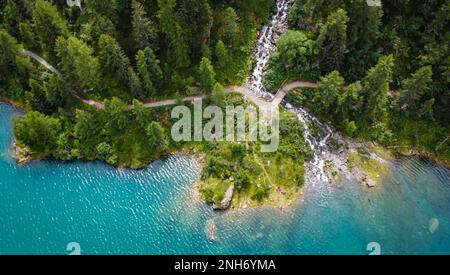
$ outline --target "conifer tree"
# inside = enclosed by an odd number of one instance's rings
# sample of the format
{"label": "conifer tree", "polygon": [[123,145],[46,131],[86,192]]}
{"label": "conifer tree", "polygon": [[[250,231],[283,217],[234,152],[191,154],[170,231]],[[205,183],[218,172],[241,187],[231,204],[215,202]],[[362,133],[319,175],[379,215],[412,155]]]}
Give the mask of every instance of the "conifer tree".
{"label": "conifer tree", "polygon": [[205,91],[207,92],[211,92],[216,82],[215,77],[215,73],[212,65],[211,64],[210,60],[206,58],[203,58],[199,66],[199,72],[198,74],[201,88]]}

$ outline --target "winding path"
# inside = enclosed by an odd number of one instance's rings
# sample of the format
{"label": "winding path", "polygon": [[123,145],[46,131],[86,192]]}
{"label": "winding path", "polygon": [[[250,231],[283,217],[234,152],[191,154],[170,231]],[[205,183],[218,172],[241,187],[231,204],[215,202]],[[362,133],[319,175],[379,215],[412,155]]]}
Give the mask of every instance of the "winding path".
{"label": "winding path", "polygon": [[297,80],[288,83],[284,85],[281,89],[279,89],[271,103],[272,103],[273,106],[276,106],[280,104],[289,91],[299,88],[314,88],[314,89],[318,88],[318,84],[309,81],[303,80]]}
{"label": "winding path", "polygon": [[[225,87],[225,93],[237,93],[242,95],[251,101],[261,109],[267,110],[279,105],[287,94],[290,91],[297,88],[318,88],[318,84],[304,80],[297,80],[285,84],[276,94],[272,101],[269,102],[264,100],[253,93],[252,93],[250,89],[244,86],[229,86]],[[61,73],[44,59],[36,54],[23,48],[20,53],[33,59],[42,65],[47,69],[59,77],[63,77]],[[143,106],[150,108],[176,105],[176,99],[168,99],[159,101],[145,102]],[[76,93],[73,93],[75,97],[84,103],[89,105],[98,109],[103,109],[104,107],[103,103],[101,102],[89,99],[85,99]],[[196,96],[191,96],[183,98],[183,102],[192,102],[195,100],[210,98],[209,93]],[[132,109],[132,104],[128,106]]]}
{"label": "winding path", "polygon": [[30,51],[23,49],[21,51],[22,54],[35,60],[42,65],[48,70],[55,74],[59,77],[62,77],[62,74],[54,67],[50,64],[44,59],[36,54]]}

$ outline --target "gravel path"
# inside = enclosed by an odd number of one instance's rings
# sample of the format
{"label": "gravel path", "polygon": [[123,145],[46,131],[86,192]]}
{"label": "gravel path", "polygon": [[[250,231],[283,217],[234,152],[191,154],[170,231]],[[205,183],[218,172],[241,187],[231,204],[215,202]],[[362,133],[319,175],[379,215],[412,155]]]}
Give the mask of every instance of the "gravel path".
{"label": "gravel path", "polygon": [[[225,87],[225,93],[238,93],[244,96],[251,101],[261,109],[265,110],[269,110],[274,107],[279,105],[289,91],[298,88],[316,88],[319,86],[311,81],[297,80],[288,83],[281,88],[276,94],[274,98],[271,102],[266,101],[253,93],[252,93],[250,89],[244,86],[231,86]],[[63,75],[53,66],[44,59],[36,54],[22,48],[22,54],[35,60],[47,69],[59,77]],[[145,102],[144,106],[149,108],[176,105],[176,99],[168,99],[159,101]],[[95,101],[96,100],[86,99],[75,93],[74,96],[84,103],[99,109],[104,108],[103,102]],[[210,97],[209,93],[196,96],[191,96],[183,98],[183,102],[191,102],[195,100],[204,99]],[[128,106],[132,109],[132,104]]]}

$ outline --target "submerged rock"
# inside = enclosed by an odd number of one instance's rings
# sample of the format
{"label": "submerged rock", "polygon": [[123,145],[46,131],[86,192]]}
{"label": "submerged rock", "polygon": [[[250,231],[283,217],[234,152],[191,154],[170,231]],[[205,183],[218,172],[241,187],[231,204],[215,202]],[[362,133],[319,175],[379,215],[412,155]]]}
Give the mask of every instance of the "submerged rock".
{"label": "submerged rock", "polygon": [[366,187],[372,188],[376,186],[376,184],[373,180],[369,179],[369,178],[366,174],[362,179],[363,183],[364,183],[368,186]]}
{"label": "submerged rock", "polygon": [[376,186],[376,185],[373,181],[369,180],[366,182],[366,185],[370,188],[372,188]]}
{"label": "submerged rock", "polygon": [[429,224],[429,229],[430,233],[433,233],[438,229],[439,225],[439,220],[435,218],[431,218],[433,219],[430,219]]}
{"label": "submerged rock", "polygon": [[205,228],[205,233],[208,240],[212,241],[216,241],[217,239],[217,234],[216,225],[214,219],[211,219],[207,221]]}

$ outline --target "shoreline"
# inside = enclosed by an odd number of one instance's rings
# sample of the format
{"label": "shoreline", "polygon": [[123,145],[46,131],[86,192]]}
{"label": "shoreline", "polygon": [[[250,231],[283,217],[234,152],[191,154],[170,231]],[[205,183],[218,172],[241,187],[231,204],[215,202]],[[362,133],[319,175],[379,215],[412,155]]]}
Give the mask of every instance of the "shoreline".
{"label": "shoreline", "polygon": [[18,101],[15,101],[8,98],[0,95],[0,103],[4,102],[3,103],[11,105],[12,107],[20,109],[22,111],[26,111],[26,110],[25,106]]}
{"label": "shoreline", "polygon": [[[358,142],[343,136],[338,131],[332,136],[337,136],[345,144],[350,145],[350,148],[343,150],[346,151],[345,156],[331,157],[332,160],[337,158],[346,159],[351,152],[356,147],[366,147],[381,159],[386,160],[379,156],[372,150],[371,145],[380,148],[394,154],[392,158],[397,158],[399,155],[407,157],[416,156],[422,157],[430,161],[436,165],[442,165],[450,170],[450,166],[444,161],[440,161],[430,153],[423,150],[419,150],[408,148],[404,151],[394,150],[391,148],[365,142]],[[232,201],[228,209],[216,211],[237,211],[265,207],[277,209],[283,212],[289,212],[303,197],[303,185],[299,190],[293,193],[293,197],[285,200],[275,200],[265,201],[260,204],[248,203],[251,201],[243,201],[236,203]],[[147,168],[150,164],[171,154],[177,154],[188,157],[193,157],[198,164],[200,173],[205,165],[206,154],[202,152],[193,145],[187,145],[180,148],[172,148],[167,152],[149,160],[141,167],[128,167],[119,165],[114,167],[117,169],[128,169],[139,170]],[[25,148],[18,146],[15,138],[12,145],[15,159],[17,164],[21,166],[25,165],[33,161],[37,161],[50,158],[35,155]],[[345,161],[340,161],[337,166],[340,171],[339,178],[346,177],[354,170],[347,166]],[[196,189],[195,197],[206,204],[199,189],[202,182],[200,176],[191,187]],[[11,101],[0,98],[1,101],[14,107],[24,108]],[[330,182],[338,182],[341,180],[336,180],[330,177],[331,173],[327,173]],[[312,178],[305,174],[305,180],[309,182]],[[87,160],[79,160],[86,162],[94,161],[101,161],[97,159]],[[376,186],[363,181],[369,188]],[[311,164],[305,162],[305,168]],[[391,164],[387,170],[392,170]],[[380,180],[385,176],[380,174]],[[359,182],[361,182],[357,177],[353,177]],[[355,174],[366,174],[363,172]],[[333,153],[329,155],[339,155]],[[389,159],[387,162],[391,162]],[[277,202],[283,202],[278,204]],[[62,161],[57,159],[54,160]]]}
{"label": "shoreline", "polygon": [[[407,148],[406,151],[393,150],[393,152],[402,157],[414,157],[414,156],[426,159],[427,160],[432,162],[433,164],[443,166],[447,169],[450,170],[450,160],[443,159],[436,156],[432,153],[426,150],[413,148]],[[393,149],[386,148],[386,149],[391,150]]]}
{"label": "shoreline", "polygon": [[202,184],[205,184],[201,177],[201,172],[203,169],[205,164],[206,154],[200,151],[194,146],[187,146],[182,148],[178,151],[173,153],[183,156],[187,157],[191,157],[195,159],[199,166],[199,176],[197,180],[189,187],[190,191],[190,194],[194,196],[193,201],[200,201],[214,209],[213,211],[219,213],[224,213],[238,211],[255,209],[264,208],[270,208],[279,210],[286,213],[293,209],[296,204],[303,198],[303,187],[300,187],[293,197],[288,200],[283,200],[281,204],[272,204],[266,200],[263,204],[246,203],[242,204],[242,200],[240,204],[236,203],[232,200],[228,208],[224,209],[215,209],[214,208],[213,204],[206,203],[200,191]]}
{"label": "shoreline", "polygon": [[[116,169],[122,169],[127,168],[135,170],[139,170],[144,169],[149,166],[152,162],[159,160],[171,154],[176,154],[181,156],[194,158],[199,167],[199,176],[189,188],[189,194],[193,196],[191,199],[196,202],[200,202],[212,207],[211,205],[205,202],[199,189],[202,182],[200,178],[201,176],[201,172],[205,164],[205,154],[198,151],[194,146],[187,146],[177,150],[172,150],[166,154],[160,156],[149,162],[148,164],[141,168],[135,168],[115,166]],[[267,203],[263,203],[258,205],[250,204],[239,205],[235,203],[231,203],[229,208],[221,210],[222,209],[214,210],[214,212],[231,214],[243,211],[261,209],[267,208],[277,210],[283,213],[287,213],[296,208],[294,207],[304,199],[303,185],[294,197],[284,203],[278,205]],[[13,140],[14,158],[19,166],[23,166],[34,161],[38,161],[47,159],[39,156],[35,156],[31,155],[27,157],[17,158],[17,150],[21,148]],[[400,155],[407,157],[417,156],[425,158],[431,161],[436,165],[443,165],[436,162],[424,155],[420,154],[413,154],[409,155],[405,154]],[[347,178],[348,173],[342,173],[340,176]],[[387,174],[380,175],[379,180],[382,180]],[[332,184],[339,182],[332,179],[329,179]],[[346,167],[349,173],[354,170],[352,168]],[[369,186],[362,182],[369,189],[375,186],[378,182],[373,186]],[[354,179],[361,183],[357,176],[353,176]],[[392,170],[392,166],[390,164],[387,173]],[[80,160],[86,162],[96,161],[97,160]],[[398,153],[387,148],[381,147],[395,153]],[[347,149],[347,153],[350,153],[351,149]],[[309,180],[308,179],[305,174],[305,180]],[[392,162],[388,160],[384,160],[387,162]],[[305,163],[305,167],[309,164]],[[395,155],[394,158],[398,158]],[[447,169],[449,168],[444,165]]]}

